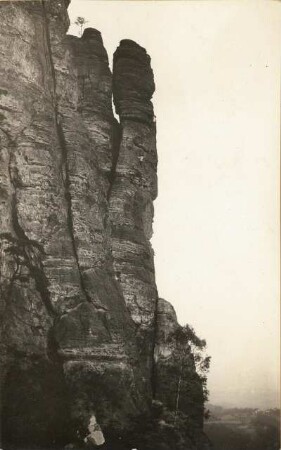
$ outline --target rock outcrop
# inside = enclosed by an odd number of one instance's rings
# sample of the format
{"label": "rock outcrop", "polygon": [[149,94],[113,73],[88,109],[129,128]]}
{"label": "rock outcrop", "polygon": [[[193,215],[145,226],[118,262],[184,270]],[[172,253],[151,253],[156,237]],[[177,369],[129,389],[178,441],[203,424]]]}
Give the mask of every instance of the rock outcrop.
{"label": "rock outcrop", "polygon": [[[151,100],[154,90],[154,82],[149,57],[144,49],[130,40],[123,40],[115,53],[112,76],[100,32],[87,28],[81,38],[66,35],[69,24],[66,0],[0,2],[0,47],[1,51],[0,114],[0,234],[1,388],[1,434],[4,447],[61,446],[74,442],[98,446],[130,427],[133,419],[149,412],[154,398],[173,410],[167,367],[172,364],[165,340],[167,328],[179,327],[168,303],[164,308],[158,297],[155,281],[153,255],[150,240],[152,234],[153,202],[157,195],[156,125]],[[198,405],[201,415],[198,419],[198,427],[202,430],[202,402]],[[113,116],[112,95],[120,122]]]}

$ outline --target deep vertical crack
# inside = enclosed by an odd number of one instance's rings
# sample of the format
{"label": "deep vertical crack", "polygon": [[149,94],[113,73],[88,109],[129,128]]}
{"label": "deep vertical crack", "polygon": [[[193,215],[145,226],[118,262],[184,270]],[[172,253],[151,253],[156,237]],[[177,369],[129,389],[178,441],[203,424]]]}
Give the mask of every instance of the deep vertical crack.
{"label": "deep vertical crack", "polygon": [[[56,77],[52,53],[50,34],[48,20],[45,3],[45,0],[42,0],[43,19],[49,60],[53,85],[53,103],[55,123],[55,127],[58,141],[61,152],[61,161],[62,175],[64,190],[64,194],[67,206],[67,223],[72,245],[73,254],[75,259],[78,270],[81,289],[87,301],[92,302],[87,291],[83,277],[78,255],[75,239],[74,226],[72,207],[71,186],[67,146],[62,126],[60,121],[56,93]],[[62,173],[64,168],[64,174]]]}
{"label": "deep vertical crack", "polygon": [[154,320],[153,328],[152,349],[152,356],[151,377],[151,383],[152,395],[152,399],[156,399],[157,387],[157,364],[155,358],[155,349],[157,344],[158,326],[158,305],[159,301],[157,296],[155,301]]}
{"label": "deep vertical crack", "polygon": [[107,201],[111,200],[110,199],[112,190],[116,175],[116,170],[118,162],[118,160],[120,152],[120,147],[122,139],[122,126],[114,117],[112,125],[112,165],[111,170],[109,176],[109,188],[107,194]]}
{"label": "deep vertical crack", "polygon": [[79,274],[81,288],[86,298],[86,300],[90,302],[91,300],[87,292],[84,281],[80,265],[75,241],[73,216],[72,209],[72,201],[70,189],[71,185],[69,170],[68,157],[67,148],[62,127],[60,123],[56,119],[56,126],[58,138],[61,150],[62,160],[62,166],[64,169],[64,194],[67,206],[67,223],[72,245],[73,252],[74,256],[77,266]]}

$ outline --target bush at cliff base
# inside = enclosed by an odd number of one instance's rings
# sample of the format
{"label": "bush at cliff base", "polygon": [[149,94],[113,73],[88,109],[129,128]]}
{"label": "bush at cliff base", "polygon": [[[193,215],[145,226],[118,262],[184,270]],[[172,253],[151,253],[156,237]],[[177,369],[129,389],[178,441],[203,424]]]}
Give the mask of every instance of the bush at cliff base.
{"label": "bush at cliff base", "polygon": [[180,412],[176,413],[168,411],[160,402],[155,402],[149,414],[142,414],[137,417],[132,418],[129,428],[125,430],[117,430],[113,425],[108,429],[106,434],[107,448],[113,450],[130,450],[134,449],[141,450],[192,450],[196,444],[197,438],[202,432],[197,423],[186,415]]}

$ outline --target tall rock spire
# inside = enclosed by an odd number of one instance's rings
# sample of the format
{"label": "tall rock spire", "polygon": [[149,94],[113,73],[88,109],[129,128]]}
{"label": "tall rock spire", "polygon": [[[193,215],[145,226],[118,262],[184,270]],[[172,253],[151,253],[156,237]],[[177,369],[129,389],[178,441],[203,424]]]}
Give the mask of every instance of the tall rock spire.
{"label": "tall rock spire", "polygon": [[153,74],[150,64],[150,58],[142,47],[130,40],[122,40],[114,55],[113,66],[113,97],[116,111],[120,118],[121,136],[117,162],[109,202],[109,208],[111,227],[111,240],[115,274],[119,281],[127,306],[136,325],[138,338],[145,341],[145,345],[141,345],[142,353],[147,369],[151,370],[154,340],[155,310],[158,296],[155,281],[153,253],[150,242],[152,234],[153,210],[153,201],[157,194],[157,168],[156,129],[151,98],[155,89]]}
{"label": "tall rock spire", "polygon": [[[155,370],[164,370],[156,397],[165,403],[172,396],[160,391],[169,387],[169,369],[174,362],[165,360],[167,343],[161,329],[168,306],[158,302],[153,256],[150,240],[152,235],[153,203],[157,195],[156,124],[151,100],[155,87],[150,58],[142,47],[130,40],[123,40],[115,53],[112,76],[100,31],[90,28],[85,30],[82,38],[66,35],[69,24],[67,12],[68,0],[0,2],[0,143],[0,305],[1,319],[0,361],[2,446],[25,447],[34,445],[39,448],[85,440],[91,445],[115,440],[129,435],[137,417],[150,417],[157,379]],[[115,106],[120,122],[114,118],[112,107],[112,92]],[[156,368],[155,354],[160,362]],[[178,327],[173,314],[171,320]]]}

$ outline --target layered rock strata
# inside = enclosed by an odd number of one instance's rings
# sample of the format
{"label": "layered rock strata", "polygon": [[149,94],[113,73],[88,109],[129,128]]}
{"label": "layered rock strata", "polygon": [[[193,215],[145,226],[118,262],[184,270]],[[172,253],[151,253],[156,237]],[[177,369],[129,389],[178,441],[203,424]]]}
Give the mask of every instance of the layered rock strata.
{"label": "layered rock strata", "polygon": [[[157,194],[157,180],[156,127],[151,99],[154,91],[154,82],[149,57],[144,49],[132,41],[123,40],[115,53],[112,76],[100,32],[87,28],[81,38],[66,35],[69,24],[66,0],[0,2],[0,47],[1,51],[0,78],[0,227],[1,397],[2,446],[63,445],[76,440],[94,445],[101,445],[108,429],[123,430],[134,416],[148,411],[155,393],[165,402],[160,380],[157,390],[160,367],[153,356],[161,347],[161,329],[167,326],[161,322],[150,239],[152,234],[153,202]],[[112,109],[112,88],[114,101],[120,124],[114,117]]]}
{"label": "layered rock strata", "polygon": [[111,242],[115,275],[120,284],[128,310],[134,322],[139,346],[141,350],[140,356],[146,369],[151,372],[153,359],[155,327],[155,313],[158,294],[155,282],[153,254],[150,242],[152,235],[153,209],[153,201],[157,195],[157,174],[156,129],[151,98],[155,89],[149,57],[144,49],[132,41],[128,40],[122,40],[114,55],[113,68],[113,82],[114,100],[116,111],[120,118],[120,141],[118,157],[115,168],[109,199],[109,214],[111,225]]}

